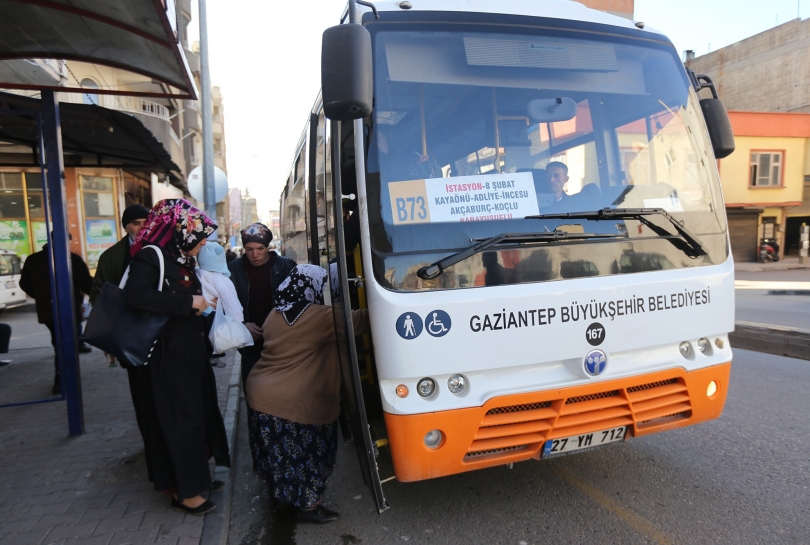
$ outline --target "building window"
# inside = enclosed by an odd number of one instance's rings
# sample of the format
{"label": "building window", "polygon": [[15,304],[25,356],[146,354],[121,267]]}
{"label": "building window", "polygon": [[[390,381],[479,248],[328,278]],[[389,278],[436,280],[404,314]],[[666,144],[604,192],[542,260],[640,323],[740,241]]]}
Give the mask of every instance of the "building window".
{"label": "building window", "polygon": [[[85,93],[83,96],[83,103],[90,105],[99,105],[98,95],[96,94]],[[84,89],[100,89],[96,82],[88,78],[86,78],[81,81],[81,87]]]}
{"label": "building window", "polygon": [[116,204],[116,194],[115,179],[108,177],[90,176],[81,175],[80,180],[80,185],[82,197],[82,208],[84,220],[86,260],[89,268],[92,270],[96,268],[100,254],[113,245],[119,240],[118,214]]}
{"label": "building window", "polygon": [[753,187],[770,187],[782,185],[782,175],[784,152],[752,152],[750,158],[750,177],[749,184]]}

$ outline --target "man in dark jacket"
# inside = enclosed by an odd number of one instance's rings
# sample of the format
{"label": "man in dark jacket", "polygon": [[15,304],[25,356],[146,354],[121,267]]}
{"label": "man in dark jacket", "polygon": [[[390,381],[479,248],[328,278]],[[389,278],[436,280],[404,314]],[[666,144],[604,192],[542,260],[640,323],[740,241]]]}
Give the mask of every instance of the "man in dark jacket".
{"label": "man in dark jacket", "polygon": [[[46,244],[42,250],[31,255],[27,259],[21,272],[20,287],[31,297],[35,299],[38,322],[47,326],[51,334],[52,345],[56,348],[51,287],[48,264],[50,252],[50,246]],[[77,325],[81,334],[82,304],[85,294],[90,294],[93,281],[88,268],[81,256],[71,252],[71,264],[73,275],[74,299]],[[59,395],[61,391],[61,384],[58,363],[55,357],[55,374],[53,390],[53,395]],[[90,352],[92,348],[80,342],[79,352],[84,353]]]}
{"label": "man in dark jacket", "polygon": [[[130,248],[135,241],[144,224],[150,210],[141,204],[133,204],[126,208],[122,216],[122,226],[127,234],[120,241],[103,252],[99,258],[90,296],[90,303],[94,304],[101,291],[103,285],[107,282],[118,285],[131,260]],[[116,365],[114,356],[108,354],[110,361],[110,368]]]}
{"label": "man in dark jacket", "polygon": [[248,374],[260,357],[263,346],[262,327],[273,306],[273,295],[278,287],[287,277],[296,265],[295,261],[277,254],[269,249],[269,245],[273,238],[272,232],[262,223],[254,223],[241,232],[244,255],[232,261],[228,266],[240,302],[244,310],[245,325],[254,337],[254,345],[239,349],[241,356],[241,370],[243,389],[247,381]]}

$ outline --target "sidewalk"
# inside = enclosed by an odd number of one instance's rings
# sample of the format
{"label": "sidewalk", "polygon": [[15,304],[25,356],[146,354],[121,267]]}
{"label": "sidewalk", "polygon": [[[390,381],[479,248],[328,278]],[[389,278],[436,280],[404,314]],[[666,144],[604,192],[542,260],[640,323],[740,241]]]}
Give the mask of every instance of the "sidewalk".
{"label": "sidewalk", "polygon": [[[204,517],[196,517],[171,509],[169,498],[156,491],[147,479],[143,447],[132,407],[126,372],[119,367],[109,369],[101,351],[94,349],[92,353],[81,356],[82,378],[86,432],[82,437],[69,438],[65,402],[59,402],[0,409],[0,545],[66,545],[76,543],[97,545],[120,545],[132,543],[160,543],[180,545],[223,542],[230,502],[229,471],[218,470],[216,477],[227,481],[226,491],[216,494],[217,510]],[[49,397],[53,376],[53,351],[48,342],[47,330],[41,326],[45,333],[45,347],[15,349],[15,338],[7,357],[14,362],[0,369],[0,404]],[[227,354],[225,367],[213,369],[217,378],[219,404],[225,418],[231,446],[239,389],[239,373],[232,354]],[[30,344],[31,334],[18,339],[18,344]]]}
{"label": "sidewalk", "polygon": [[799,264],[799,256],[787,256],[779,261],[767,263],[753,262],[735,262],[735,271],[755,272],[774,271],[779,271],[795,269],[810,269],[810,258],[807,259],[805,264]]}

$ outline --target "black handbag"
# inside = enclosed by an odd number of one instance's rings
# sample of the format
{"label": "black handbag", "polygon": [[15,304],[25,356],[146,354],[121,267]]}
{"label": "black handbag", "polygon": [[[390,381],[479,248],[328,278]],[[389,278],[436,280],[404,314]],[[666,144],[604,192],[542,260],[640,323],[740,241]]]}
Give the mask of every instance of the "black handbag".
{"label": "black handbag", "polygon": [[[105,283],[93,307],[86,324],[82,340],[114,356],[125,366],[141,366],[146,365],[162,330],[169,321],[170,316],[156,314],[149,311],[134,309],[126,304],[123,291],[129,276],[128,266],[118,287],[110,283]],[[158,291],[162,291],[164,276],[164,261],[162,252],[157,246],[146,246],[155,250],[159,258],[160,268]]]}

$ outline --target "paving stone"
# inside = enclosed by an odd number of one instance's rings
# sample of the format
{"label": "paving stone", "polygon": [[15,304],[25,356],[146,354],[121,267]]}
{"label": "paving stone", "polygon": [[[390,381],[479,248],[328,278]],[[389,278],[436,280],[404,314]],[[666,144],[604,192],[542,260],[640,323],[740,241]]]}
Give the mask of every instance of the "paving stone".
{"label": "paving stone", "polygon": [[110,507],[123,503],[142,502],[151,502],[165,500],[165,495],[156,491],[142,490],[144,491],[130,492],[122,492],[114,495],[109,504]]}
{"label": "paving stone", "polygon": [[70,499],[59,503],[37,505],[27,508],[24,517],[19,518],[22,520],[36,516],[56,514],[63,514],[67,512],[72,502]]}
{"label": "paving stone", "polygon": [[139,528],[143,516],[142,512],[128,517],[110,519],[104,519],[100,520],[98,525],[94,531],[94,535],[100,535],[104,533],[120,531],[121,530],[133,530]]}
{"label": "paving stone", "polygon": [[176,525],[168,524],[163,524],[158,535],[159,539],[170,537],[177,537],[177,538],[185,536],[190,537],[195,537],[199,538],[202,534],[204,520],[202,517],[198,517],[196,521]]}
{"label": "paving stone", "polygon": [[109,542],[110,545],[124,545],[144,543],[152,543],[157,535],[159,528],[158,526],[151,526],[151,527],[133,530],[128,530],[116,531]]}
{"label": "paving stone", "polygon": [[50,514],[40,517],[32,528],[32,529],[36,529],[49,527],[53,527],[64,524],[69,525],[73,525],[78,523],[82,515],[81,513],[68,513],[64,514]]}
{"label": "paving stone", "polygon": [[0,535],[2,535],[3,531],[2,524],[9,522],[15,522],[20,520],[24,520],[32,517],[26,517],[25,514],[32,508],[28,507],[25,507],[21,509],[9,510],[4,512],[0,512]]}
{"label": "paving stone", "polygon": [[161,499],[149,501],[134,502],[127,504],[127,507],[124,516],[128,516],[137,513],[151,512],[160,513],[168,511],[170,507],[169,501],[166,497]]}
{"label": "paving stone", "polygon": [[81,518],[81,522],[111,518],[120,518],[123,516],[126,509],[126,505],[119,505],[117,506],[102,508],[93,508],[86,510]]}
{"label": "paving stone", "polygon": [[0,534],[21,533],[27,532],[31,530],[37,522],[38,518],[34,517],[26,520],[22,520],[0,524]]}
{"label": "paving stone", "polygon": [[45,540],[45,544],[49,544],[70,538],[79,537],[87,537],[91,536],[93,531],[97,524],[97,521],[92,521],[84,524],[62,524],[52,527]]}
{"label": "paving stone", "polygon": [[96,509],[109,507],[110,502],[114,496],[113,494],[106,494],[108,495],[86,498],[81,498],[73,500],[67,512],[83,512],[92,509]]}
{"label": "paving stone", "polygon": [[144,513],[144,517],[139,527],[143,528],[155,525],[163,525],[167,524],[172,525],[181,525],[184,521],[184,514],[178,511],[172,510],[160,513],[156,512],[148,512]]}
{"label": "paving stone", "polygon": [[200,538],[194,538],[186,536],[185,536],[178,538],[177,545],[199,545],[200,543]]}
{"label": "paving stone", "polygon": [[42,529],[30,532],[14,533],[6,533],[0,540],[0,545],[37,545],[41,543],[51,528],[46,529]]}
{"label": "paving stone", "polygon": [[67,540],[59,545],[108,545],[112,534],[105,534],[101,536],[90,537],[72,538]]}

